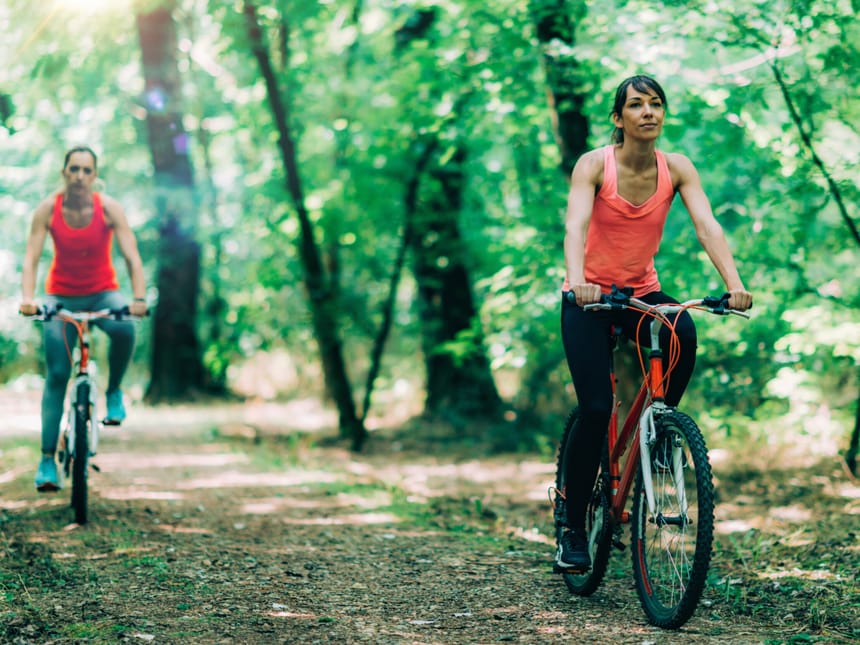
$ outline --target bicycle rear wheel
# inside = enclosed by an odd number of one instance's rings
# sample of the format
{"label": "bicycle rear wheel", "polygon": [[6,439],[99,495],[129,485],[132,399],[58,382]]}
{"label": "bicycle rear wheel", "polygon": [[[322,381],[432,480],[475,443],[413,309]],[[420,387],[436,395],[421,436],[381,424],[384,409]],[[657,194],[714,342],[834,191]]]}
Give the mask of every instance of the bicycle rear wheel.
{"label": "bicycle rear wheel", "polygon": [[[584,573],[563,572],[563,578],[570,592],[582,596],[589,596],[597,590],[605,575],[610,553],[612,533],[611,514],[607,492],[608,456],[604,454],[586,512],[586,530],[589,542],[589,552],[592,564],[591,568]],[[566,507],[563,496],[567,496],[567,458],[573,448],[573,437],[579,424],[579,414],[577,408],[569,416],[565,425],[557,460],[556,487],[560,494],[556,499],[554,515],[556,543],[559,542],[567,524]]]}
{"label": "bicycle rear wheel", "polygon": [[72,417],[74,425],[74,445],[66,448],[73,450],[71,465],[72,482],[71,505],[74,511],[75,522],[83,526],[87,521],[89,442],[88,438],[90,419],[90,383],[82,382],[76,386],[74,413]]}
{"label": "bicycle rear wheel", "polygon": [[651,473],[656,507],[650,513],[640,466],[634,494],[632,525],[632,552],[634,577],[641,604],[650,622],[662,628],[676,629],[682,626],[694,612],[703,590],[710,562],[713,537],[713,513],[714,507],[712,475],[703,436],[693,420],[679,412],[672,412],[655,419],[657,440],[651,452]]}

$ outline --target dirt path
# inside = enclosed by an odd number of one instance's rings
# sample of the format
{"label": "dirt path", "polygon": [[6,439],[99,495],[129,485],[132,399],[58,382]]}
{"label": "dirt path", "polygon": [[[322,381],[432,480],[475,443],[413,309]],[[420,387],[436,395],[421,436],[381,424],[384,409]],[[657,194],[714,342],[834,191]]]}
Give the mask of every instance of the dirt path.
{"label": "dirt path", "polygon": [[[410,434],[377,433],[367,453],[356,457],[313,432],[285,437],[275,431],[296,409],[137,410],[132,421],[103,439],[92,478],[91,523],[82,527],[69,523],[68,492],[40,497],[31,489],[36,436],[9,432],[0,437],[0,598],[0,642],[16,644],[90,642],[217,643],[485,643],[507,642],[726,643],[851,642],[860,635],[857,579],[846,579],[844,571],[857,571],[858,498],[855,484],[833,485],[832,473],[793,471],[794,483],[741,472],[721,484],[721,514],[749,524],[748,530],[720,535],[713,574],[702,606],[682,632],[664,632],[646,624],[632,585],[628,553],[615,554],[605,586],[591,599],[573,598],[549,566],[552,553],[546,490],[553,477],[551,463],[530,454],[477,459],[461,444],[446,444],[441,437],[416,443]],[[799,520],[774,518],[766,506],[788,508],[789,487],[795,500],[815,511]]]}

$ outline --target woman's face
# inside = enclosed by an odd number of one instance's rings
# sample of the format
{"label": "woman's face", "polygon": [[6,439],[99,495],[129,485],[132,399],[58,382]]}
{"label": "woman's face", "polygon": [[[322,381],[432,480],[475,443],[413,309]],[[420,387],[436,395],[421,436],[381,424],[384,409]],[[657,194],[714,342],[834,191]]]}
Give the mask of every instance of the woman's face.
{"label": "woman's face", "polygon": [[644,90],[638,90],[631,84],[627,89],[627,93],[621,114],[615,113],[613,119],[615,126],[623,130],[625,139],[629,138],[651,140],[655,139],[661,134],[665,113],[664,105],[656,92],[649,88]]}
{"label": "woman's face", "polygon": [[87,191],[91,189],[97,175],[94,157],[87,152],[81,151],[79,152],[74,152],[70,155],[67,163],[62,173],[67,189],[74,191]]}

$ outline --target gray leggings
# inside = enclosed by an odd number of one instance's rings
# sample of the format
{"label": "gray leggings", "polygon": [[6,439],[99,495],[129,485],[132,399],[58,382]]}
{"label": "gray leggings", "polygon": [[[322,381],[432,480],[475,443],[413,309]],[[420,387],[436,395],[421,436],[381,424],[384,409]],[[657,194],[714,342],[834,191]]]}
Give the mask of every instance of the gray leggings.
{"label": "gray leggings", "polygon": [[[76,346],[78,339],[76,329],[70,324],[57,319],[43,324],[44,345],[46,361],[46,377],[42,400],[42,453],[53,454],[56,450],[67,387],[71,372],[70,350]],[[118,389],[130,361],[135,341],[135,328],[133,322],[104,319],[90,322],[92,326],[98,327],[110,337],[108,356],[109,377],[107,390],[111,392]],[[120,308],[128,304],[126,299],[118,290],[83,296],[46,296],[44,300],[46,305],[62,304],[64,308],[73,311],[112,309]]]}

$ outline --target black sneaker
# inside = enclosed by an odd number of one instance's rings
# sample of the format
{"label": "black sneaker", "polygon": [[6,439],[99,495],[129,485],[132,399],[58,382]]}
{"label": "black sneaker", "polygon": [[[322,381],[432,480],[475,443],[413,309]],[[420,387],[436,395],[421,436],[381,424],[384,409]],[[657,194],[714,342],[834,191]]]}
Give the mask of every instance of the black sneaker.
{"label": "black sneaker", "polygon": [[584,531],[573,529],[565,532],[559,542],[556,560],[558,567],[566,570],[587,571],[591,565],[588,542]]}

